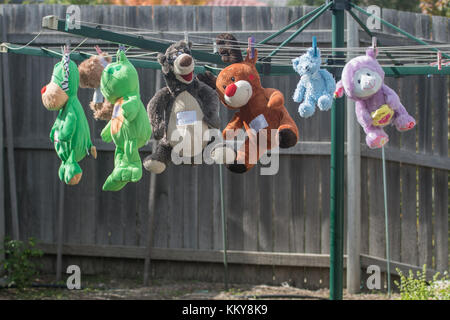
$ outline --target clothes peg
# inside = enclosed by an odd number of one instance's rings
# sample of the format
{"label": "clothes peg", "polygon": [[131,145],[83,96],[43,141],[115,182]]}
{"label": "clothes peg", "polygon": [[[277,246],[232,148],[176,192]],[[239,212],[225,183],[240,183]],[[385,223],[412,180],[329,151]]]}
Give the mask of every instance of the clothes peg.
{"label": "clothes peg", "polygon": [[377,38],[376,37],[372,37],[372,48],[373,48],[376,55],[378,54],[377,42]]}
{"label": "clothes peg", "polygon": [[99,46],[97,45],[94,47],[98,55],[101,55],[103,53]]}
{"label": "clothes peg", "polygon": [[254,49],[255,38],[252,36],[248,38],[248,46],[251,60],[252,59],[254,58],[255,50],[254,52],[255,48]]}
{"label": "clothes peg", "polygon": [[316,36],[313,36],[312,39],[312,44],[314,51],[314,57],[318,56],[317,55],[317,40]]}
{"label": "clothes peg", "polygon": [[68,13],[66,13],[65,26],[65,31],[68,31],[69,29],[70,18],[70,14]]}
{"label": "clothes peg", "polygon": [[439,51],[437,53],[437,62],[438,70],[442,70],[442,53],[443,52]]}

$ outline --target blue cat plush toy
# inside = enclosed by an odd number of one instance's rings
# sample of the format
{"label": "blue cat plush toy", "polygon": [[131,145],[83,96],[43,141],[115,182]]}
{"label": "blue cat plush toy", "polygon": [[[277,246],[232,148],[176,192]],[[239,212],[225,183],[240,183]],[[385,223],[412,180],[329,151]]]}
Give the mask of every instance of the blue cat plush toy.
{"label": "blue cat plush toy", "polygon": [[298,110],[301,117],[309,117],[314,115],[316,103],[321,111],[328,111],[332,105],[333,97],[336,86],[333,76],[327,71],[319,68],[321,64],[320,51],[317,47],[308,49],[305,54],[292,60],[294,70],[301,76],[301,78],[294,93],[293,100],[296,102],[301,103]]}

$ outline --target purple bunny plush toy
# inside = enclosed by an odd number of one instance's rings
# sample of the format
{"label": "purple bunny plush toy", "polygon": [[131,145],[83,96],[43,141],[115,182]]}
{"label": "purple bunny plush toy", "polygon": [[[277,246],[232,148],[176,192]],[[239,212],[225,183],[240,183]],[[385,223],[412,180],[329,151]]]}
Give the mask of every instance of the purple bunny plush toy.
{"label": "purple bunny plush toy", "polygon": [[371,149],[380,148],[386,144],[390,139],[383,129],[386,125],[391,124],[395,125],[398,131],[406,131],[412,129],[416,125],[416,121],[407,112],[396,93],[384,83],[384,71],[376,59],[377,51],[373,48],[367,48],[365,56],[359,56],[349,61],[345,66],[342,73],[342,79],[337,83],[335,97],[342,97],[344,92],[351,99],[356,101],[355,108],[357,119],[366,134],[366,143]]}

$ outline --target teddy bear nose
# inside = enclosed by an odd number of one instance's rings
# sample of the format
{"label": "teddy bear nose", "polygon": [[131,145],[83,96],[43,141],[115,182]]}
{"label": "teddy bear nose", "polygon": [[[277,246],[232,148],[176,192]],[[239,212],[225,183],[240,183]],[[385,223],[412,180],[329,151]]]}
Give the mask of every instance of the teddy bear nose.
{"label": "teddy bear nose", "polygon": [[45,93],[46,91],[46,86],[45,86],[43,87],[42,87],[41,91],[41,95]]}
{"label": "teddy bear nose", "polygon": [[234,96],[235,92],[236,94],[237,88],[237,87],[235,83],[233,83],[231,84],[226,87],[225,94],[226,96],[230,97]]}
{"label": "teddy bear nose", "polygon": [[187,67],[191,65],[192,63],[192,57],[188,55],[184,55],[181,59],[180,62],[180,66],[185,67]]}

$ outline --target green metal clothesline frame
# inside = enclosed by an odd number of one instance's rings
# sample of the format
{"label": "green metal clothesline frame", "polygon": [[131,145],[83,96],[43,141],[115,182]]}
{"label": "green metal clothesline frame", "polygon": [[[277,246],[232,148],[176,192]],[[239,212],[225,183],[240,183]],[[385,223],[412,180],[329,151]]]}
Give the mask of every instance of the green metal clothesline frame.
{"label": "green metal clothesline frame", "polygon": [[[334,101],[331,113],[332,136],[331,141],[330,214],[330,300],[342,300],[343,282],[343,258],[344,176],[344,151],[345,105],[344,99],[340,98]],[[285,46],[328,9],[332,10],[332,49],[344,48],[344,14],[346,10],[371,38],[372,33],[354,13],[352,8],[368,16],[374,17],[383,24],[397,31],[410,39],[427,46],[431,51],[439,52],[437,48],[393,25],[379,17],[372,15],[349,0],[328,0],[324,4],[286,26],[272,35],[259,42],[256,47],[266,43],[310,17],[312,18],[298,29],[267,56],[260,60],[267,59],[277,54],[279,50]],[[151,51],[165,52],[169,44],[147,39],[141,36],[116,33],[99,27],[94,28],[82,25],[77,29],[67,29],[65,20],[52,16],[43,18],[43,27],[80,36],[104,40],[109,42],[127,45]],[[435,74],[450,75],[450,66],[443,66],[441,71],[437,67],[427,66],[405,66],[397,65],[393,67],[383,67],[387,76],[426,75]],[[40,56],[59,58],[60,54],[45,48],[29,47],[22,47],[8,43],[9,50],[5,45],[0,47],[0,52],[12,52]],[[192,50],[193,57],[198,60],[220,66],[225,66],[219,55],[197,50]],[[283,75],[294,74],[292,67],[288,66],[271,65],[270,75]],[[151,61],[138,59],[129,59],[137,67],[155,69],[160,69],[159,63]],[[326,67],[335,74],[336,80],[340,80],[340,71],[344,65],[335,63]],[[220,72],[220,68],[205,65],[196,67],[196,72],[200,73],[208,70],[216,74]],[[82,61],[90,56],[89,54],[73,52],[70,57],[76,61]],[[344,58],[343,51],[333,50],[332,55],[333,61],[340,61],[342,64],[344,60],[333,60],[337,58]],[[257,62],[258,71],[262,71],[266,62]],[[385,53],[396,65],[395,59],[391,54]],[[443,57],[450,58],[448,54],[442,53]]]}

